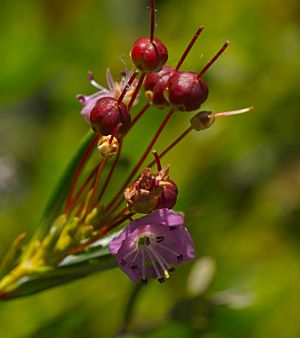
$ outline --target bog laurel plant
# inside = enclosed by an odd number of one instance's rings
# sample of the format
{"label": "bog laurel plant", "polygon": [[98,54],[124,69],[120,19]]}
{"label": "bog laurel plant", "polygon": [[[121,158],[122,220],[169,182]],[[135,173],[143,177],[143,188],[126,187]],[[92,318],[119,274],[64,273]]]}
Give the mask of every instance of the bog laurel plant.
{"label": "bog laurel plant", "polygon": [[[166,64],[168,57],[168,51],[164,43],[155,37],[155,3],[151,0],[150,37],[140,37],[134,42],[130,55],[136,70],[130,71],[124,70],[119,81],[115,81],[111,73],[106,71],[107,89],[95,81],[92,73],[87,74],[89,81],[98,90],[90,96],[78,95],[78,100],[83,106],[81,113],[91,128],[81,143],[62,176],[45,209],[40,226],[31,240],[25,243],[25,235],[21,234],[14,242],[1,262],[0,277],[0,300],[9,299],[30,294],[83,277],[95,272],[119,266],[133,282],[146,284],[151,277],[162,283],[175,271],[175,266],[195,258],[195,252],[192,238],[184,223],[184,216],[174,211],[178,195],[178,187],[170,175],[170,166],[161,164],[162,158],[193,131],[200,131],[211,127],[218,117],[243,113],[249,111],[252,107],[227,112],[217,113],[198,110],[208,96],[208,87],[203,76],[229,45],[229,41],[225,43],[206,65],[198,72],[180,70],[184,61],[203,29],[203,26],[197,30],[175,67]],[[152,139],[122,184],[113,195],[112,199],[107,201],[107,192],[111,190],[113,178],[122,156],[122,151],[128,134],[151,106],[160,110],[165,116],[162,123],[155,131]],[[177,112],[189,112],[196,111],[190,119],[186,129],[159,153],[153,149],[172,116]],[[98,152],[98,163],[89,171],[84,169],[93,152]],[[133,112],[142,91],[144,91],[147,102],[139,112]],[[153,160],[145,166],[145,162],[152,151]],[[168,108],[166,115],[163,108]]]}

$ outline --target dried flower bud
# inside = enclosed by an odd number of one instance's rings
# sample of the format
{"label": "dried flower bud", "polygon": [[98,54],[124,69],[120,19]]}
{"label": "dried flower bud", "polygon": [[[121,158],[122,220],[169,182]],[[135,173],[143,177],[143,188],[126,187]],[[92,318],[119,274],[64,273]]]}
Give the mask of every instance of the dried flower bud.
{"label": "dried flower bud", "polygon": [[116,99],[109,97],[103,97],[97,101],[95,105],[90,114],[90,122],[92,127],[94,131],[103,135],[112,135],[114,131],[121,122],[122,125],[119,131],[121,134],[127,131],[130,125],[131,119],[126,105],[122,102],[118,103]]}
{"label": "dried flower bud", "polygon": [[167,65],[166,65],[158,72],[154,72],[148,73],[144,80],[144,84],[145,94],[149,102],[157,107],[162,108],[169,105],[164,96],[164,90],[166,89],[167,83],[171,75],[174,75],[175,69]]}
{"label": "dried flower bud", "polygon": [[109,157],[114,155],[118,152],[119,148],[119,144],[117,139],[115,138],[117,137],[113,137],[110,135],[106,136],[101,136],[98,141],[98,145],[97,147],[103,157]]}
{"label": "dried flower bud", "polygon": [[[169,180],[169,166],[166,166],[159,171],[152,173],[150,168],[145,168],[142,173],[138,180],[125,190],[124,195],[128,205],[129,210],[133,212],[144,213],[150,213],[155,209],[160,208],[160,203],[164,207],[174,206],[176,202],[177,188],[174,182]],[[174,191],[173,195],[169,189]],[[175,194],[175,203],[174,200],[174,196]]]}
{"label": "dried flower bud", "polygon": [[136,40],[131,51],[130,56],[133,62],[137,68],[144,72],[159,71],[163,66],[166,62],[168,58],[168,53],[167,49],[164,45],[160,40],[155,38],[152,42],[151,39],[147,37],[143,37]]}
{"label": "dried flower bud", "polygon": [[197,131],[203,130],[208,128],[214,123],[215,119],[213,116],[209,116],[211,115],[211,112],[209,111],[201,111],[192,117],[190,121],[191,127]]}
{"label": "dried flower bud", "polygon": [[192,111],[198,109],[201,105],[207,98],[208,94],[208,89],[207,85],[203,79],[198,77],[196,73],[192,72],[181,72],[177,71],[168,79],[167,87],[164,93],[166,99],[173,108],[180,111]]}

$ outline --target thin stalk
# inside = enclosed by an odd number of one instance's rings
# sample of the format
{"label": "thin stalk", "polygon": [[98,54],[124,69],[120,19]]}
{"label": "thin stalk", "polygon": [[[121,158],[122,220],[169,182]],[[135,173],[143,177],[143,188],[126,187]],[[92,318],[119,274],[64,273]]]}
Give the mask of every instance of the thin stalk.
{"label": "thin stalk", "polygon": [[110,182],[113,174],[119,162],[120,157],[122,149],[123,139],[123,137],[122,136],[119,140],[119,150],[115,158],[108,175],[100,193],[97,199],[96,204],[100,204],[102,197],[103,197]]}
{"label": "thin stalk", "polygon": [[127,108],[128,108],[129,111],[133,105],[134,102],[139,92],[144,80],[146,74],[144,73],[142,73],[139,80],[137,85],[132,96]]}
{"label": "thin stalk", "polygon": [[111,230],[124,222],[129,219],[135,214],[133,213],[129,213],[131,214],[126,215],[121,219],[115,223],[114,223],[111,225],[106,225],[101,228],[96,235],[89,240],[84,243],[78,247],[73,249],[69,252],[69,255],[73,255],[83,251],[86,248],[90,245],[97,241],[97,240],[101,238],[105,235]]}
{"label": "thin stalk", "polygon": [[99,165],[98,163],[94,168],[90,174],[84,182],[81,187],[76,194],[73,200],[72,199],[72,204],[71,208],[73,208],[77,203],[82,194],[87,187],[90,182],[91,182],[92,178],[96,175]]}
{"label": "thin stalk", "polygon": [[207,64],[198,74],[197,77],[199,80],[203,74],[208,70],[219,57],[230,44],[229,40],[228,42],[227,40],[224,44],[216,54]]}
{"label": "thin stalk", "polygon": [[152,43],[154,38],[155,24],[155,1],[153,0],[151,0],[151,13],[150,30],[150,40]]}
{"label": "thin stalk", "polygon": [[181,57],[175,69],[178,71],[182,64],[186,58],[188,54],[198,38],[200,34],[204,29],[204,26],[203,26],[199,28],[198,29],[194,35],[188,46]]}
{"label": "thin stalk", "polygon": [[98,137],[96,134],[95,136],[91,141],[86,150],[82,158],[79,163],[74,175],[73,178],[68,194],[65,206],[64,211],[65,214],[69,214],[71,210],[71,205],[73,193],[74,191],[80,175],[86,163],[89,158],[94,147],[97,141]]}
{"label": "thin stalk", "polygon": [[149,102],[148,104],[145,105],[135,117],[132,121],[130,126],[127,132],[126,131],[126,135],[129,131],[139,120],[150,106]]}
{"label": "thin stalk", "polygon": [[129,89],[131,85],[135,79],[138,73],[136,70],[131,76],[126,85],[122,91],[119,97],[117,102],[118,102],[119,105],[121,103],[123,99],[126,94],[126,93]]}
{"label": "thin stalk", "polygon": [[122,334],[121,335],[127,332],[130,321],[132,320],[134,307],[135,307],[136,301],[142,289],[143,285],[142,283],[138,283],[134,285],[133,284],[132,290],[129,296],[128,301],[126,305],[123,321],[121,328],[118,334],[118,335]]}
{"label": "thin stalk", "polygon": [[[175,139],[175,141],[170,144],[165,150],[158,155],[159,159],[160,159],[176,146],[179,142],[187,136],[193,129],[192,127],[188,127],[180,136]],[[151,167],[156,163],[156,159],[155,158],[152,162],[151,161],[147,167]]]}
{"label": "thin stalk", "polygon": [[106,163],[107,158],[105,156],[101,161],[99,165],[96,178],[94,184],[92,188],[93,189],[89,202],[87,209],[87,213],[92,208],[94,201],[97,189],[101,180],[102,173],[105,165]]}
{"label": "thin stalk", "polygon": [[107,212],[109,212],[111,207],[113,207],[115,203],[117,203],[113,210],[117,210],[115,209],[120,205],[121,201],[117,201],[121,198],[122,201],[122,198],[123,190],[127,187],[130,182],[134,177],[142,165],[148,155],[152,149],[153,146],[159,137],[173,113],[175,111],[171,110],[170,110],[165,117],[162,123],[158,129],[146,150],[130,174],[125,181],[121,188],[113,199],[108,205],[106,209]]}

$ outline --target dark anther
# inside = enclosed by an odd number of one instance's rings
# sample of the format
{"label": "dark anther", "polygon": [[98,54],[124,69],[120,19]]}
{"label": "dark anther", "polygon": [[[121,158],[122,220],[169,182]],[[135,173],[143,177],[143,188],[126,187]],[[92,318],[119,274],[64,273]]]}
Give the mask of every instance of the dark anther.
{"label": "dark anther", "polygon": [[170,267],[168,270],[168,272],[175,272],[175,267]]}
{"label": "dark anther", "polygon": [[181,254],[178,256],[177,257],[178,262],[182,262],[183,260],[183,255]]}
{"label": "dark anther", "polygon": [[150,245],[150,239],[147,237],[145,237],[145,243],[147,246]]}
{"label": "dark anther", "polygon": [[156,242],[159,243],[163,241],[164,240],[164,236],[159,236],[157,237],[156,238]]}
{"label": "dark anther", "polygon": [[161,283],[165,282],[165,279],[162,277],[158,279],[159,283]]}
{"label": "dark anther", "polygon": [[126,265],[126,262],[123,258],[120,263],[123,267],[124,266]]}
{"label": "dark anther", "polygon": [[130,268],[135,270],[139,268],[140,267],[136,264],[135,264],[131,266],[132,267]]}
{"label": "dark anther", "polygon": [[176,226],[170,226],[169,229],[171,231],[175,230],[176,228]]}
{"label": "dark anther", "polygon": [[142,286],[143,285],[147,285],[148,281],[147,279],[141,279]]}

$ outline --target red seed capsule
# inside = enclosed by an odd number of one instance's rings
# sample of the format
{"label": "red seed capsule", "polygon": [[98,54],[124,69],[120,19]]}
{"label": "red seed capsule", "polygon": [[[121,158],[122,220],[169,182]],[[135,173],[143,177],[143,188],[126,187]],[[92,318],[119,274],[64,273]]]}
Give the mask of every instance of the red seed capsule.
{"label": "red seed capsule", "polygon": [[174,75],[175,69],[167,65],[166,65],[158,72],[154,72],[148,73],[144,80],[144,84],[145,94],[149,102],[158,108],[162,108],[169,105],[164,96],[164,90],[166,89],[167,83],[171,75]]}
{"label": "red seed capsule", "polygon": [[167,87],[164,93],[165,97],[168,101],[171,107],[176,110],[183,111],[192,111],[198,109],[201,105],[207,98],[208,94],[208,87],[204,80],[201,78],[198,79],[197,75],[193,72],[176,72],[168,79]]}
{"label": "red seed capsule", "polygon": [[111,135],[120,123],[122,124],[119,130],[119,133],[123,133],[127,131],[130,125],[131,121],[130,115],[128,111],[127,106],[122,102],[118,103],[118,102],[115,98],[107,97],[103,97],[98,100],[95,105],[90,114],[90,122],[93,129],[96,132],[103,135]]}
{"label": "red seed capsule", "polygon": [[135,41],[132,49],[130,55],[135,66],[142,71],[146,73],[154,71],[159,71],[163,66],[166,62],[168,58],[168,53],[167,49],[164,45],[160,40],[155,38],[151,42],[151,39],[147,37],[142,37]]}
{"label": "red seed capsule", "polygon": [[171,209],[175,206],[177,200],[178,190],[177,186],[174,181],[170,180],[168,183],[168,184],[163,185],[163,192],[161,193],[158,205],[157,204],[156,209],[166,208]]}

